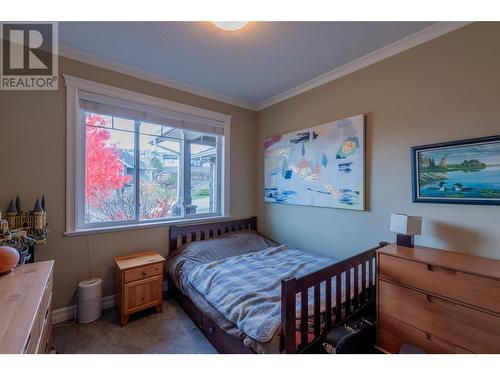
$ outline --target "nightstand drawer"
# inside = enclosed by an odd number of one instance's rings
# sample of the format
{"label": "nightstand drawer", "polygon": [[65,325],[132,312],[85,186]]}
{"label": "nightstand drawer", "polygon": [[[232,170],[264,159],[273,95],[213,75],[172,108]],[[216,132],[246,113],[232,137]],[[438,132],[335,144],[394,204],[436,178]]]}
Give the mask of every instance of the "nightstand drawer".
{"label": "nightstand drawer", "polygon": [[124,273],[124,282],[126,283],[138,280],[149,278],[149,277],[162,274],[163,263],[157,263],[151,265],[139,267],[134,269],[126,270]]}
{"label": "nightstand drawer", "polygon": [[130,314],[148,307],[154,306],[162,303],[162,276],[158,275],[149,278],[128,283],[124,285],[124,309],[127,314]]}
{"label": "nightstand drawer", "polygon": [[466,273],[443,267],[438,267],[415,261],[408,260],[393,256],[380,254],[379,259],[379,277],[390,280],[435,294],[448,297],[467,304],[484,308],[500,314],[500,281],[488,278]]}
{"label": "nightstand drawer", "polygon": [[500,318],[496,316],[463,306],[454,302],[393,284],[386,281],[380,280],[379,287],[379,312],[394,318],[419,329],[431,335],[439,337],[458,346],[477,353],[500,353]]}
{"label": "nightstand drawer", "polygon": [[452,354],[469,354],[472,352],[434,336],[383,314],[380,314],[378,323],[379,327],[379,340],[378,344],[381,349],[390,353],[398,353],[403,344],[409,344],[417,346],[427,353]]}

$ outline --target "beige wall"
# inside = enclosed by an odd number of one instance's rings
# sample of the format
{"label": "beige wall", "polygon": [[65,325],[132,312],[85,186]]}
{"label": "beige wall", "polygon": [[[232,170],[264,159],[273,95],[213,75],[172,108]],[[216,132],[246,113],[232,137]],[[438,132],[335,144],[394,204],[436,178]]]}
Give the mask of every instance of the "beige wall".
{"label": "beige wall", "polygon": [[[340,258],[375,245],[380,240],[394,240],[395,236],[389,230],[390,212],[402,212],[424,216],[423,235],[416,239],[416,243],[462,251],[484,256],[500,258],[500,206],[417,204],[411,201],[410,146],[500,134],[500,23],[471,25],[268,108],[258,113],[257,177],[256,188],[260,229],[266,234],[296,247]],[[366,187],[368,207],[366,212],[263,203],[263,143],[265,138],[342,118],[360,113],[367,113],[367,160]]]}
{"label": "beige wall", "polygon": [[[60,89],[56,91],[0,91],[0,161],[1,167],[0,188],[0,206],[4,212],[9,200],[17,194],[21,196],[24,209],[32,209],[36,196],[46,195],[50,230],[47,245],[37,247],[36,260],[54,259],[56,263],[55,274],[55,308],[71,305],[78,282],[90,276],[102,276],[104,283],[103,295],[113,294],[113,258],[117,255],[147,249],[154,249],[165,255],[168,250],[168,227],[125,231],[76,237],[64,237],[65,223],[65,160],[66,156],[65,125],[65,93],[62,76],[60,79]],[[123,75],[67,59],[60,59],[60,72],[175,101],[232,115],[231,136],[231,216],[244,217],[256,214],[254,201],[256,116],[254,112]]]}
{"label": "beige wall", "polygon": [[[340,258],[373,245],[380,240],[392,240],[395,236],[388,231],[390,213],[396,211],[424,215],[424,235],[417,239],[418,243],[460,250],[500,259],[500,207],[421,204],[411,204],[409,146],[500,133],[498,110],[500,106],[500,23],[472,25],[273,106],[257,113],[67,59],[60,59],[60,72],[232,115],[231,144],[231,216],[244,217],[258,213],[260,227],[265,234],[297,247]],[[104,281],[104,295],[113,294],[113,256],[150,248],[166,254],[168,227],[116,232],[77,237],[64,237],[65,219],[65,95],[63,88],[54,92],[0,92],[0,161],[2,168],[0,183],[0,207],[5,210],[8,200],[17,194],[21,195],[24,208],[30,208],[36,196],[46,194],[49,212],[50,232],[47,245],[37,248],[37,260],[55,259],[55,308],[72,305],[77,282],[90,276],[101,276]],[[367,113],[367,198],[368,208],[366,212],[267,204],[263,204],[263,141],[266,137],[307,127],[359,113]]]}

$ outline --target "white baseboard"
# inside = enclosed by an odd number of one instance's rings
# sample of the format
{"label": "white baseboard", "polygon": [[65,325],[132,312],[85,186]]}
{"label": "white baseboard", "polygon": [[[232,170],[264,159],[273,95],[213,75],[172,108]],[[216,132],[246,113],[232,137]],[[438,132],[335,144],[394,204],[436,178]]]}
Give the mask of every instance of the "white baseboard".
{"label": "white baseboard", "polygon": [[[72,306],[64,307],[59,309],[53,310],[52,317],[52,324],[54,325],[63,322],[75,319],[76,309],[76,305],[70,305]],[[111,295],[102,298],[102,310],[113,308],[115,305],[115,295]],[[167,280],[163,280],[163,290],[166,291],[168,290],[168,285]]]}
{"label": "white baseboard", "polygon": [[[75,319],[76,309],[76,305],[70,305],[72,306],[64,307],[59,309],[53,310],[52,319],[53,325],[63,322]],[[115,306],[115,295],[111,295],[102,298],[102,308],[103,310],[111,308]]]}

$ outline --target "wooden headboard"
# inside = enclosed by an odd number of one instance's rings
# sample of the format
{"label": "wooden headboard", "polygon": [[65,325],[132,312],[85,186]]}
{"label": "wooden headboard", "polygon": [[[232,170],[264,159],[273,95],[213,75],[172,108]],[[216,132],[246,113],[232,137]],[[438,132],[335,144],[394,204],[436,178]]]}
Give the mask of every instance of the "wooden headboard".
{"label": "wooden headboard", "polygon": [[191,242],[199,240],[203,240],[219,236],[224,233],[226,233],[243,230],[257,230],[257,217],[249,217],[251,218],[224,221],[220,221],[204,224],[182,225],[183,226],[172,225],[170,226],[169,243],[169,251],[177,250],[178,246],[184,244],[190,240]]}

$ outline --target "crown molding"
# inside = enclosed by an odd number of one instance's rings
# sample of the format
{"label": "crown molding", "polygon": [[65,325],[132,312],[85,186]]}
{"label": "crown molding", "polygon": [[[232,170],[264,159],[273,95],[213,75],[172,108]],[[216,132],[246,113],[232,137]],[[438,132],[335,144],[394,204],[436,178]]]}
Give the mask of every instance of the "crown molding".
{"label": "crown molding", "polygon": [[59,45],[59,55],[63,57],[75,60],[109,70],[117,72],[133,77],[148,81],[168,87],[221,102],[241,107],[255,111],[257,108],[256,104],[216,93],[212,91],[200,88],[160,75],[126,65],[106,58],[98,57],[80,50],[68,47],[63,45]]}
{"label": "crown molding", "polygon": [[284,92],[258,103],[255,110],[259,111],[273,105],[332,81],[356,71],[395,55],[465,26],[472,22],[439,22],[408,36],[383,47],[333,70],[312,79]]}
{"label": "crown molding", "polygon": [[221,102],[255,111],[259,111],[278,103],[344,76],[395,55],[470,24],[472,22],[440,22],[383,47],[333,70],[294,87],[259,103],[254,103],[230,97],[208,90],[200,88],[160,75],[129,66],[112,60],[92,55],[85,52],[59,44],[59,55],[68,58],[151,82]]}

